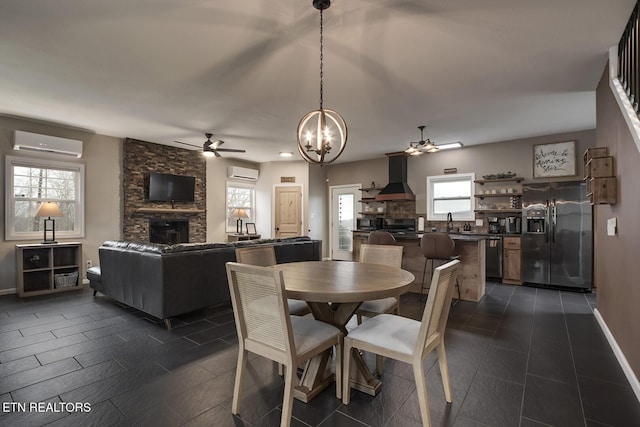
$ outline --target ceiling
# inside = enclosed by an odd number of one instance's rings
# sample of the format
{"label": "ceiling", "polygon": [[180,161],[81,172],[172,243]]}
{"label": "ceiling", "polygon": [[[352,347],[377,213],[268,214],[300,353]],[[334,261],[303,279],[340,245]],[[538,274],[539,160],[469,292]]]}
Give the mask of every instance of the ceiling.
{"label": "ceiling", "polygon": [[[300,117],[319,106],[319,12],[312,7],[312,0],[107,0],[2,0],[0,7],[0,114],[24,117],[88,129],[100,134],[133,138],[170,145],[176,140],[201,146],[207,130],[226,142],[224,148],[245,148],[245,154],[223,153],[227,156],[258,162],[279,160],[278,151],[296,151],[295,131]],[[340,111],[350,129],[347,147],[338,162],[380,157],[386,152],[401,150],[419,137],[418,125],[426,124],[425,136],[439,144],[461,140],[464,146],[595,128],[595,89],[606,63],[608,48],[618,42],[635,0],[480,0],[335,0],[325,13],[324,78],[324,107]]]}

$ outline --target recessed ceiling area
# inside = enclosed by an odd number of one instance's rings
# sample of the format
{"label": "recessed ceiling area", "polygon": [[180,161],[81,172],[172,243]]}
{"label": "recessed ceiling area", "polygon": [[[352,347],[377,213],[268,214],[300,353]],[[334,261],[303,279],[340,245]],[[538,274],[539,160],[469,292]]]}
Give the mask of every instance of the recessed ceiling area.
{"label": "recessed ceiling area", "polygon": [[[179,0],[103,1],[62,0],[47,2],[3,0],[0,9],[0,113],[89,129],[97,133],[178,146],[175,140],[202,146],[204,132],[211,132],[230,149],[243,148],[247,153],[230,153],[231,157],[258,162],[281,160],[279,152],[295,152],[293,159],[300,159],[296,149],[296,129],[299,119],[319,104],[319,15],[311,0],[244,0],[224,1]],[[386,152],[405,150],[410,141],[418,141],[417,125],[427,125],[423,135],[439,145],[460,140],[465,146],[595,128],[595,89],[604,69],[610,47],[617,44],[634,5],[635,0],[577,0],[528,2],[507,0],[334,0],[324,15],[324,107],[338,111],[348,123],[349,141],[338,162],[380,157]]]}

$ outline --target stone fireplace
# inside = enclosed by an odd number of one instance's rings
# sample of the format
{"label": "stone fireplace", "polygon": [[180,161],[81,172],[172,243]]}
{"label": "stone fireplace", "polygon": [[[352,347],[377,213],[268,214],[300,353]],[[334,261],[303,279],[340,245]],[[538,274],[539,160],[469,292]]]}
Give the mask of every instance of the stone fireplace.
{"label": "stone fireplace", "polygon": [[[126,138],[123,143],[123,229],[122,236],[123,240],[142,242],[155,242],[155,239],[166,240],[170,243],[179,242],[206,242],[206,163],[200,150],[189,150]],[[179,175],[192,176],[196,177],[195,192],[195,199],[194,203],[180,202],[153,202],[148,200],[148,182],[150,172],[158,172]],[[151,230],[152,223],[172,223],[176,221],[181,222],[167,227],[158,226],[158,234]]]}
{"label": "stone fireplace", "polygon": [[189,219],[165,219],[153,220],[153,219],[149,221],[149,242],[154,243],[174,244],[181,243],[189,243]]}

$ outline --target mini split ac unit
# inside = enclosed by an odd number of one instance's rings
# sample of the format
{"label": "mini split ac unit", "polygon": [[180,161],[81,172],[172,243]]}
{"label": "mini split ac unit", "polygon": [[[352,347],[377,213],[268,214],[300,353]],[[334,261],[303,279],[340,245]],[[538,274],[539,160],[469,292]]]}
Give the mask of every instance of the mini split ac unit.
{"label": "mini split ac unit", "polygon": [[16,130],[14,136],[14,150],[27,150],[41,152],[46,152],[55,154],[75,157],[79,158],[82,156],[83,142],[79,140],[75,140],[47,135],[27,132]]}
{"label": "mini split ac unit", "polygon": [[240,167],[234,166],[228,166],[228,172],[227,176],[230,178],[249,180],[254,181],[258,179],[259,174],[258,170]]}

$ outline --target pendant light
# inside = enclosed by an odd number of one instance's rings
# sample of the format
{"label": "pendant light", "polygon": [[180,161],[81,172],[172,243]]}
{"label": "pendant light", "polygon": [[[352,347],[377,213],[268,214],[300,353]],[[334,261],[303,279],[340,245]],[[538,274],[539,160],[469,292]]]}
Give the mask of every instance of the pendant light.
{"label": "pendant light", "polygon": [[332,163],[341,155],[346,145],[348,135],[346,123],[338,112],[323,107],[323,11],[330,7],[330,0],[313,0],[313,6],[320,11],[320,105],[318,110],[314,110],[308,113],[300,120],[297,130],[297,145],[299,153],[308,163],[321,165]]}

